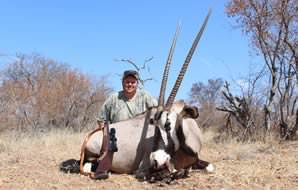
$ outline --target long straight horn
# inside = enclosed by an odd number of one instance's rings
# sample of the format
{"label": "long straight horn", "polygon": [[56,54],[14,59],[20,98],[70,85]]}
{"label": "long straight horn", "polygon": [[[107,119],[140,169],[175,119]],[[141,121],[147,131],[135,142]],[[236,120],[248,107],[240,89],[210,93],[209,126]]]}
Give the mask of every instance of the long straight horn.
{"label": "long straight horn", "polygon": [[172,44],[170,48],[166,64],[164,69],[162,81],[161,85],[159,98],[158,105],[159,107],[164,106],[164,101],[165,91],[167,83],[168,75],[170,66],[172,62],[172,59],[175,48],[178,35],[180,31],[180,21],[177,26],[175,34],[173,39]]}
{"label": "long straight horn", "polygon": [[178,90],[180,86],[187,69],[188,66],[191,60],[198,43],[201,37],[208,22],[208,20],[211,14],[212,10],[210,9],[207,16],[206,17],[203,24],[200,29],[192,45],[191,49],[190,49],[182,67],[179,74],[177,78],[174,86],[167,101],[166,106],[168,109],[172,105],[176,96]]}

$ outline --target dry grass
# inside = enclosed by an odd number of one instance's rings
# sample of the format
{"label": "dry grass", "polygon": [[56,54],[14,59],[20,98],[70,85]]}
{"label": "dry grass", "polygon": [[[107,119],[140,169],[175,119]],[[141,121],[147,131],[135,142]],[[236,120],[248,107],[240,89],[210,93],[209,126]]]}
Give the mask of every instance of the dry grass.
{"label": "dry grass", "polygon": [[298,189],[298,142],[291,142],[280,144],[273,142],[266,144],[239,144],[235,143],[215,144],[208,140],[210,133],[207,137],[207,141],[202,152],[202,158],[214,162],[217,171],[213,174],[207,174],[203,172],[196,172],[191,173],[189,178],[178,180],[176,184],[170,185],[151,184],[139,182],[131,175],[123,175],[113,174],[107,181],[95,181],[91,180],[87,177],[76,174],[66,174],[59,172],[58,167],[62,161],[72,158],[79,159],[80,144],[85,134],[73,133],[63,131],[47,133],[43,135],[19,136],[12,133],[6,134],[0,134],[0,190],[14,189],[41,189],[45,190],[52,189],[145,189],[232,189]]}

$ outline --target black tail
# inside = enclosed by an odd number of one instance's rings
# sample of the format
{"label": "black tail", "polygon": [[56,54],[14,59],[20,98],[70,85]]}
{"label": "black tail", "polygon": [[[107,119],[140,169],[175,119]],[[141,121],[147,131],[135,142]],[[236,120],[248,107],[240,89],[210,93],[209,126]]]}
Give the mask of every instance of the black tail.
{"label": "black tail", "polygon": [[70,159],[63,161],[60,165],[59,167],[60,171],[67,173],[80,173],[80,160]]}

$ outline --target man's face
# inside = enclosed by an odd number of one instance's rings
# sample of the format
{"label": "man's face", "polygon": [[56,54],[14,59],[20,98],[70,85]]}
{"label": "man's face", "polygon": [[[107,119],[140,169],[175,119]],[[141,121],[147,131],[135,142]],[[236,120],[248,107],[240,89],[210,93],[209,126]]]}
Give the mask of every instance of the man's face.
{"label": "man's face", "polygon": [[133,94],[135,93],[137,89],[138,83],[137,79],[132,76],[127,76],[123,81],[123,89],[125,92],[125,93],[129,94]]}

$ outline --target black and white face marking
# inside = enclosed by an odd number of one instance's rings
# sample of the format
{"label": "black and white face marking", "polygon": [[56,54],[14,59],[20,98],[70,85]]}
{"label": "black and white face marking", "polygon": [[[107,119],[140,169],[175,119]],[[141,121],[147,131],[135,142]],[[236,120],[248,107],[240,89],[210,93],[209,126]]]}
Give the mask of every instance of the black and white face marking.
{"label": "black and white face marking", "polygon": [[178,138],[176,133],[176,129],[175,127],[177,119],[177,114],[172,112],[167,111],[163,111],[159,120],[159,122],[158,126],[160,130],[162,138],[164,142],[166,147],[169,146],[169,136],[170,138],[170,142],[171,140],[174,144],[174,148],[175,152],[179,147],[179,143]]}
{"label": "black and white face marking", "polygon": [[162,137],[162,139],[166,147],[169,145],[169,137],[171,138],[170,141],[173,141],[175,146],[175,152],[179,147],[179,142],[176,133],[175,124],[176,126],[177,115],[178,114],[167,111],[161,110],[163,111],[160,111],[156,112],[150,120],[150,124],[155,125],[160,131],[160,133]]}
{"label": "black and white face marking", "polygon": [[159,139],[163,141],[164,146],[160,147],[159,147],[150,154],[150,162],[152,166],[156,169],[160,168],[166,165],[166,166],[170,166],[170,162],[171,156],[179,147],[179,143],[175,127],[177,118],[177,114],[175,113],[171,113],[167,111],[159,111],[161,112],[157,112],[154,116],[154,124],[159,130],[161,139]]}

